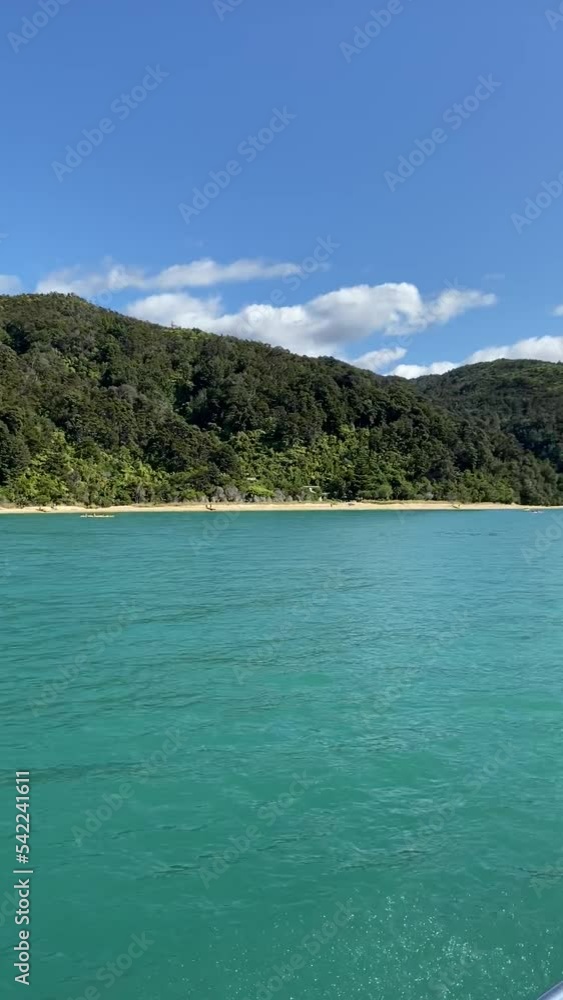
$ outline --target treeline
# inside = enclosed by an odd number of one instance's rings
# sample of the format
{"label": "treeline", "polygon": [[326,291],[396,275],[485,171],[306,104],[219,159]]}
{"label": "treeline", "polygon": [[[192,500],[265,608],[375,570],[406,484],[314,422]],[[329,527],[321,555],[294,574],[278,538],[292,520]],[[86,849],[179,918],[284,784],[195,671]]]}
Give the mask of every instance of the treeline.
{"label": "treeline", "polygon": [[317,496],[350,499],[408,499],[425,498],[553,504],[563,501],[560,406],[563,384],[558,366],[527,362],[506,362],[475,366],[418,384],[399,379],[380,377],[330,358],[310,359],[258,343],[204,333],[159,327],[98,308],[72,295],[0,297],[0,502],[23,504],[72,502],[96,504],[213,499],[311,498]]}

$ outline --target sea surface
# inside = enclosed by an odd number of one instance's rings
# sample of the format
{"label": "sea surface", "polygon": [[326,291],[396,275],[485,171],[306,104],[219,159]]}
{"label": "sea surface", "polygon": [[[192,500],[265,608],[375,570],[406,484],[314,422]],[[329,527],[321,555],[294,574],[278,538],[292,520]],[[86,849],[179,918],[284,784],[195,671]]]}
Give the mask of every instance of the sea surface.
{"label": "sea surface", "polygon": [[16,863],[14,772],[31,771],[31,991],[39,1000],[188,1000],[419,1000],[534,999],[563,975],[563,512],[331,512],[128,514],[88,523],[75,515],[0,517],[0,995],[27,996],[13,980],[16,936],[13,899]]}

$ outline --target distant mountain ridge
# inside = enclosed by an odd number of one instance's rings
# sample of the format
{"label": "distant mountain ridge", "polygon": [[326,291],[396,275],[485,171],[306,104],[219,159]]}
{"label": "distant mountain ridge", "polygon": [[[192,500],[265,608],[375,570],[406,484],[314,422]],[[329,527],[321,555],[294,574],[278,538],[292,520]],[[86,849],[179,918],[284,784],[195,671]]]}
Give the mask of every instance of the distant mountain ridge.
{"label": "distant mountain ridge", "polygon": [[186,500],[204,497],[222,499],[306,498],[319,494],[336,498],[405,499],[425,498],[553,504],[563,502],[563,365],[529,361],[498,361],[412,381],[379,376],[333,359],[303,357],[263,344],[191,330],[161,327],[107,311],[69,294],[0,296],[0,501],[24,504],[67,502],[98,504]]}

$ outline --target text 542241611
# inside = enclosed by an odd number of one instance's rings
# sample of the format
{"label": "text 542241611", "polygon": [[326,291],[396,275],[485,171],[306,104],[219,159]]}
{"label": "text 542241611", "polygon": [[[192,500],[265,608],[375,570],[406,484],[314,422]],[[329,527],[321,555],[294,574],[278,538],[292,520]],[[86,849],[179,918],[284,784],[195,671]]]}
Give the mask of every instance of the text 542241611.
{"label": "text 542241611", "polygon": [[30,781],[29,772],[16,772],[16,864],[30,864],[30,847],[29,843],[30,831]]}

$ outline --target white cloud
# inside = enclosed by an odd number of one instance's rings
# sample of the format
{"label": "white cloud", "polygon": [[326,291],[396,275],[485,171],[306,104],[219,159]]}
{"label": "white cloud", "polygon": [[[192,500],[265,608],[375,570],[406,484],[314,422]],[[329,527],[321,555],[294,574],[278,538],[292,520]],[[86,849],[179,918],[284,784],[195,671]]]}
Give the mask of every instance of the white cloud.
{"label": "white cloud", "polygon": [[0,294],[15,294],[21,291],[22,287],[22,282],[17,276],[0,274]]}
{"label": "white cloud", "polygon": [[147,321],[165,325],[173,325],[189,328],[197,327],[204,330],[212,329],[222,311],[222,305],[220,297],[212,297],[206,300],[192,296],[187,293],[169,293],[147,297],[131,304],[125,310],[128,314]]}
{"label": "white cloud", "polygon": [[383,369],[387,368],[392,362],[404,358],[407,352],[406,348],[384,348],[368,352],[352,361],[350,363],[357,367],[364,368],[374,372],[379,372]]}
{"label": "white cloud", "polygon": [[434,303],[429,304],[426,326],[434,322],[441,324],[445,323],[471,309],[493,306],[497,303],[497,296],[493,293],[486,293],[476,290],[466,290],[448,289],[438,296]]}
{"label": "white cloud", "polygon": [[291,263],[280,263],[270,264],[260,259],[242,259],[223,266],[210,258],[203,258],[186,264],[177,264],[151,275],[140,269],[130,268],[106,259],[99,272],[82,272],[80,268],[67,268],[52,272],[38,282],[36,292],[43,293],[55,291],[90,297],[109,292],[116,293],[129,289],[166,292],[189,287],[208,287],[225,283],[245,282],[255,280],[275,279],[300,273],[299,265]]}
{"label": "white cloud", "polygon": [[563,337],[546,336],[524,339],[510,345],[486,347],[475,352],[460,362],[435,362],[428,365],[397,365],[390,374],[396,375],[406,378],[413,378],[430,374],[442,374],[452,369],[460,366],[492,361],[500,359],[525,360],[540,360],[554,362],[563,362]]}
{"label": "white cloud", "polygon": [[214,332],[263,341],[306,354],[342,353],[348,345],[360,342],[375,333],[394,335],[419,332],[434,324],[442,325],[470,309],[492,306],[497,300],[495,295],[473,290],[449,289],[432,298],[424,299],[416,286],[406,283],[387,283],[375,286],[363,285],[344,288],[324,294],[301,305],[287,306],[274,306],[270,303],[250,305],[233,314],[224,313],[220,298],[200,300],[186,293],[154,295],[134,301],[125,309],[130,315],[164,325],[194,326]]}
{"label": "white cloud", "polygon": [[513,344],[497,347],[493,346],[476,351],[463,363],[470,364],[501,359],[532,359],[556,362],[563,361],[563,337],[542,336],[524,339]]}
{"label": "white cloud", "polygon": [[562,304],[555,307],[552,312],[552,315],[556,317],[563,317],[563,304]]}
{"label": "white cloud", "polygon": [[206,287],[231,282],[245,282],[254,280],[275,279],[297,274],[301,271],[297,264],[289,263],[268,264],[260,260],[242,259],[228,265],[220,265],[210,259],[202,259],[186,265],[175,265],[163,271],[157,276],[158,284],[154,283],[153,288],[168,289],[187,287]]}
{"label": "white cloud", "polygon": [[428,365],[405,364],[396,366],[389,374],[402,377],[408,379],[416,378],[424,375],[435,374],[442,374],[454,368],[459,366],[452,362],[436,362]]}

